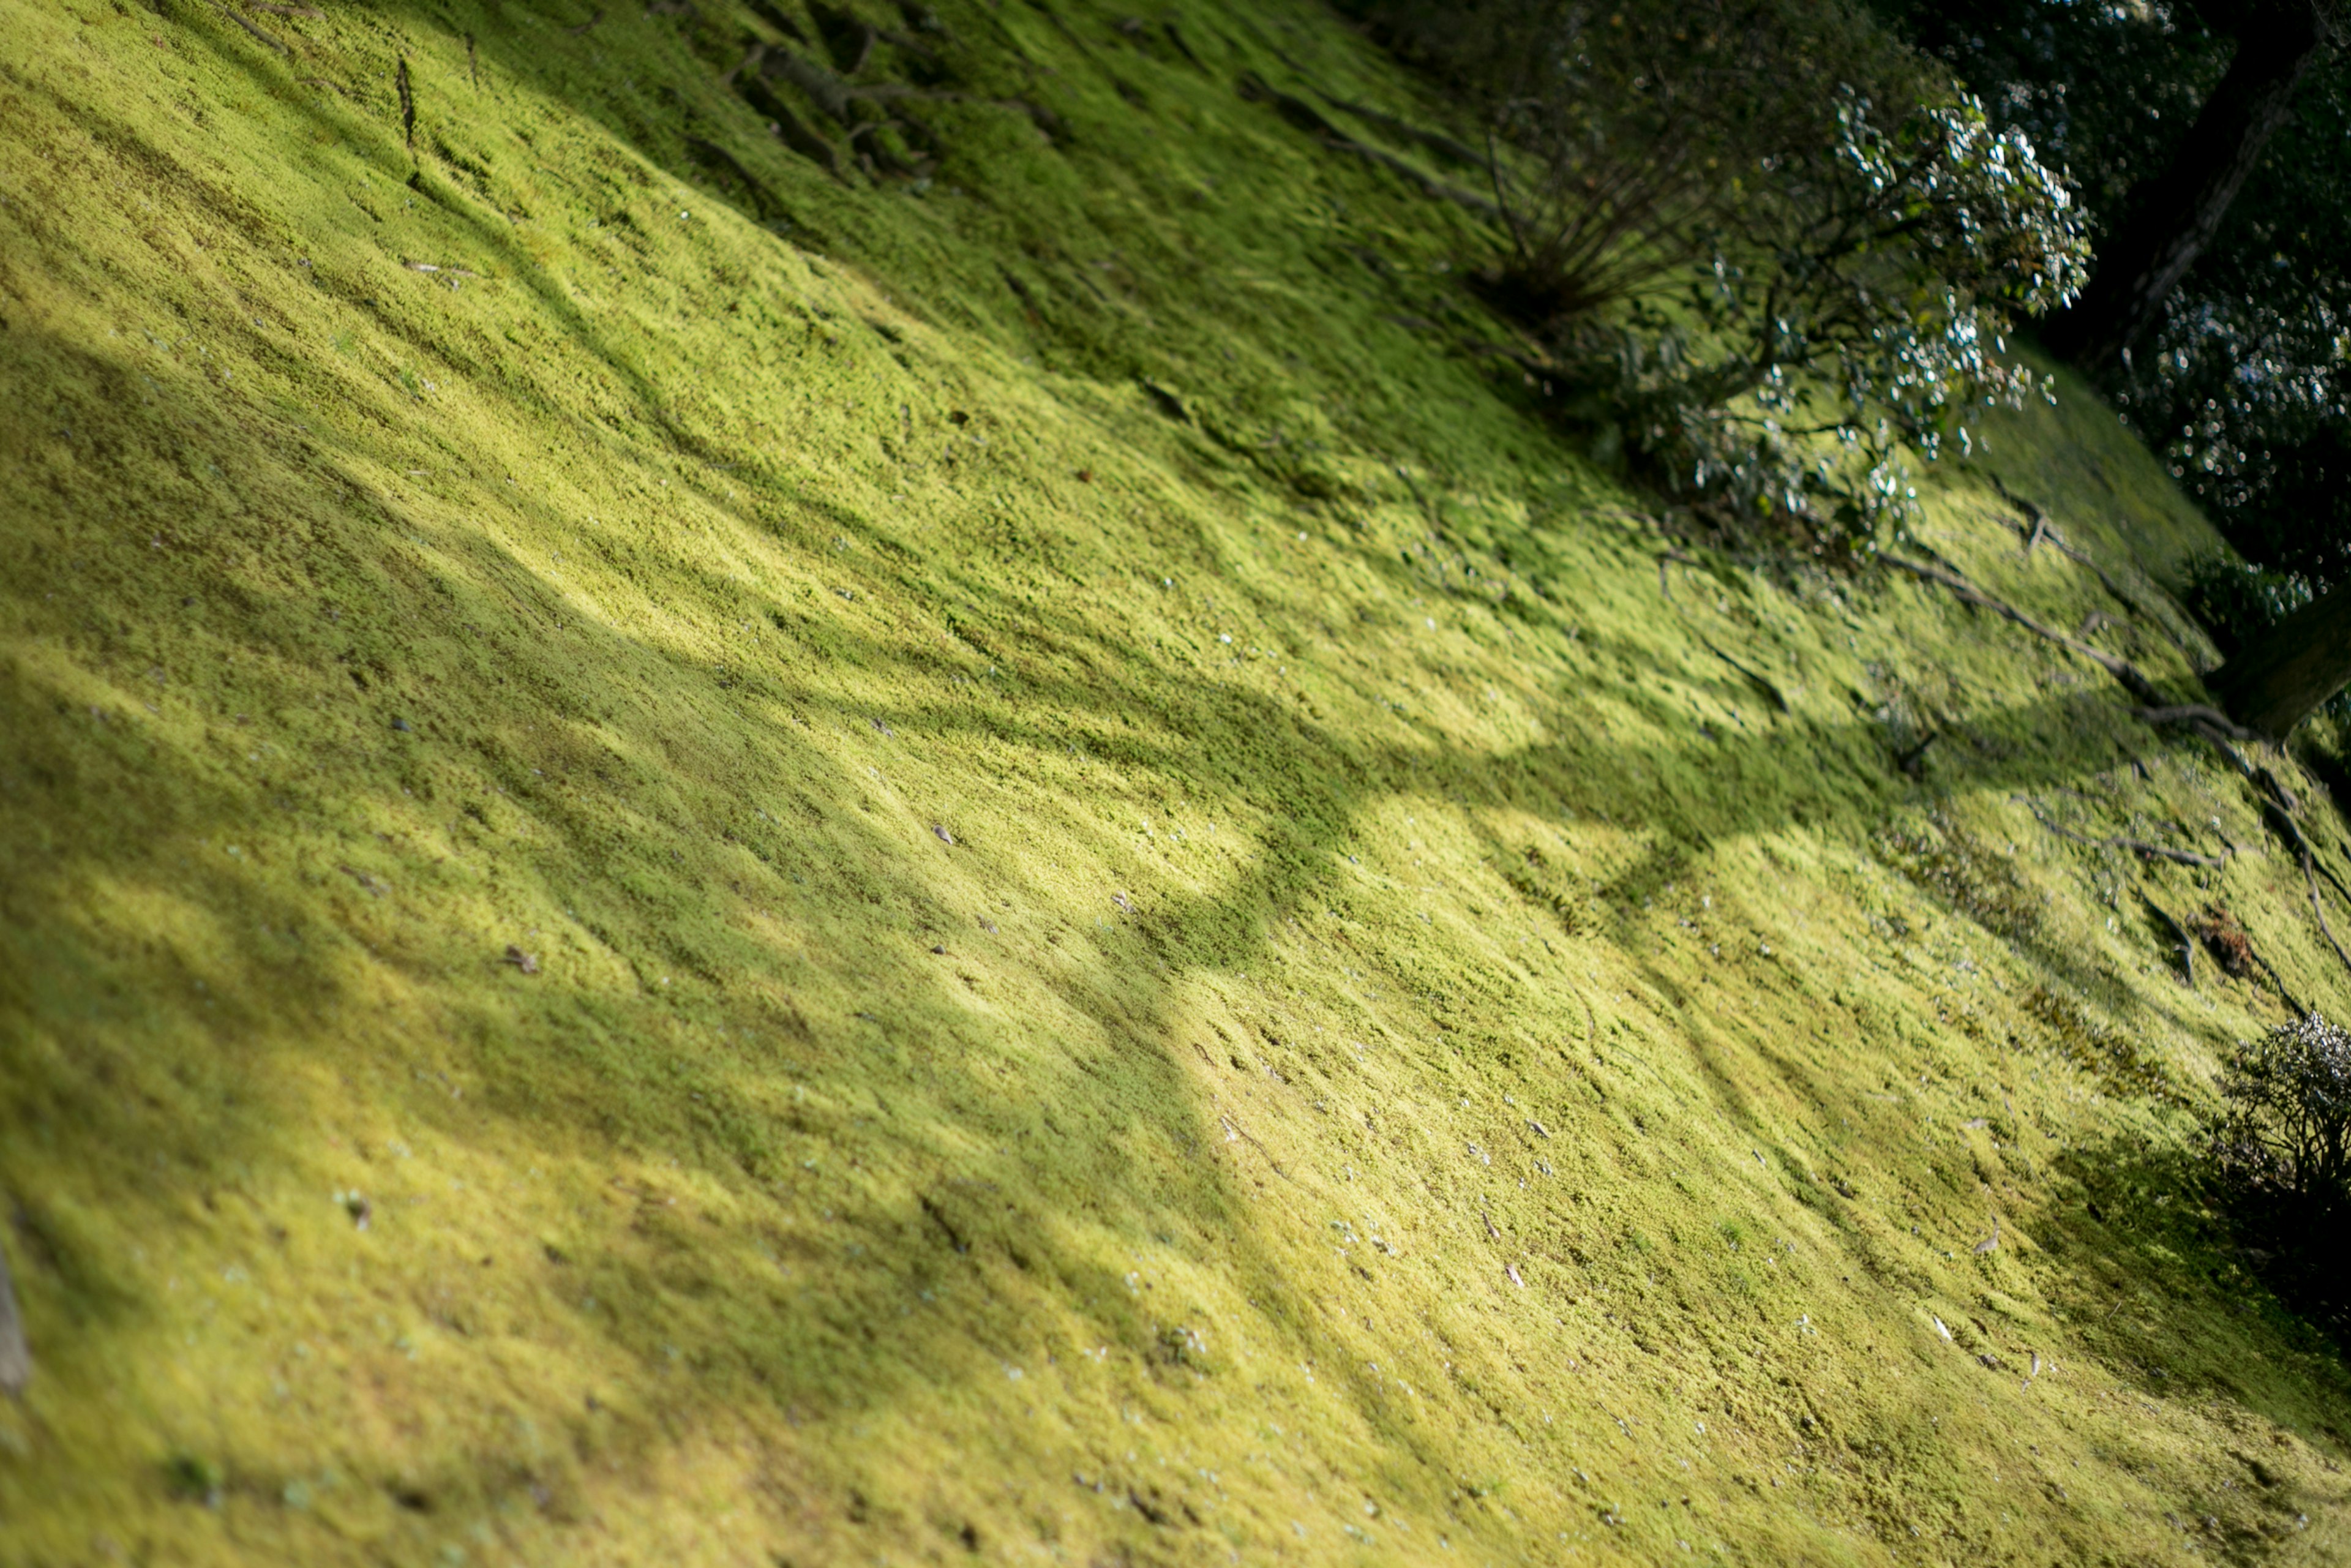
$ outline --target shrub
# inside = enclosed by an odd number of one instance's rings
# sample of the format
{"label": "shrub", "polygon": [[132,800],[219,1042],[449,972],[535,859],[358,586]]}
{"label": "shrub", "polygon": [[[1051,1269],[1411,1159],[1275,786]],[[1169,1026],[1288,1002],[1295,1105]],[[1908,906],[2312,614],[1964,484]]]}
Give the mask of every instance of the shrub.
{"label": "shrub", "polygon": [[[2070,295],[2085,256],[2063,183],[2035,162],[2021,138],[1992,133],[1972,99],[1920,103],[1884,124],[1866,98],[1839,94],[1834,135],[1816,154],[1785,159],[1765,192],[1724,229],[1710,266],[1689,288],[1683,326],[1656,309],[1631,312],[1630,330],[1674,345],[1678,367],[1657,357],[1649,374],[1605,378],[1626,405],[1655,412],[1627,444],[1667,483],[1742,512],[1826,512],[1846,537],[1874,536],[1880,523],[1906,519],[1916,504],[1902,455],[1906,446],[1932,462],[1949,442],[1970,447],[1969,424],[1985,406],[2021,406],[2036,383],[2031,370],[2005,360],[2005,336],[2020,314],[2037,314]],[[1628,363],[1621,349],[1603,371]]]}
{"label": "shrub", "polygon": [[2238,1196],[2261,1200],[2275,1218],[2338,1219],[2351,1215],[2351,1035],[2314,1013],[2237,1047],[2223,1071],[2220,1086],[2222,1106],[2207,1126],[2210,1158],[2221,1181]]}
{"label": "shrub", "polygon": [[1855,539],[1908,514],[1914,500],[1899,455],[1906,444],[1932,460],[1988,403],[2021,404],[2034,378],[2002,358],[2013,322],[2071,298],[2088,250],[2065,181],[2039,162],[2022,132],[1994,131],[1978,102],[1851,7],[1813,0],[1671,0],[1634,12],[1562,0],[1488,0],[1460,9],[1398,0],[1376,8],[1412,51],[1435,63],[1487,116],[1492,181],[1506,241],[1486,280],[1489,299],[1530,329],[1548,379],[1570,388],[1563,408],[1651,479],[1726,517],[1798,514]]}

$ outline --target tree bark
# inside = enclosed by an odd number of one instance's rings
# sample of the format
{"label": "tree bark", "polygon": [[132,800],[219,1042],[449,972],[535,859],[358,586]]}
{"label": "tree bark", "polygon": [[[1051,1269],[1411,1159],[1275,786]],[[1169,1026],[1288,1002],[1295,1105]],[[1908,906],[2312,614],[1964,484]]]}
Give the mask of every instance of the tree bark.
{"label": "tree bark", "polygon": [[2320,0],[2278,0],[2244,22],[2231,62],[2168,166],[2134,189],[2126,205],[2126,218],[2099,250],[2096,269],[2077,302],[2053,323],[2045,338],[2052,348],[2092,373],[2107,370],[2155,327],[2166,299],[2211,242],[2236,195],[2291,110],[2294,93],[2325,46],[2330,28]]}
{"label": "tree bark", "polygon": [[2351,682],[2351,585],[2343,585],[2303,607],[2239,649],[2237,653],[2204,680],[2229,715],[2243,725],[2278,742]]}

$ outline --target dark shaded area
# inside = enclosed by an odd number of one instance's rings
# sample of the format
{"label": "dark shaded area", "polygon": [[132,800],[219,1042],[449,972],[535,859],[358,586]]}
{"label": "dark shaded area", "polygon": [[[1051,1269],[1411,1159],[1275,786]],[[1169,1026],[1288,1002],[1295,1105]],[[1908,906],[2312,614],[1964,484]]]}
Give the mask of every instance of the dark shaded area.
{"label": "dark shaded area", "polygon": [[[2116,406],[2250,559],[2330,583],[2341,575],[2351,532],[2351,367],[2338,349],[2343,324],[2351,314],[2351,52],[2342,47],[2342,8],[2302,0],[2247,5],[2097,6],[2038,0],[1968,0],[1953,5],[1878,0],[1878,6],[1976,89],[1997,120],[2023,128],[2050,159],[2071,169],[2101,230],[2101,276],[2146,272],[2129,260],[2135,237],[2203,223],[2210,235],[2126,359],[2078,341]],[[2307,58],[2282,120],[2245,168],[2222,216],[2212,222],[2166,179],[2225,151],[2199,128],[2236,62],[2278,53],[2282,40],[2306,36],[2313,17],[2330,39]]]}
{"label": "dark shaded area", "polygon": [[[2200,1385],[2285,1423],[2295,1399],[2289,1388],[2304,1369],[2271,1359],[2271,1347],[2282,1347],[2339,1379],[2351,1349],[2342,1296],[2341,1238],[2306,1235],[2293,1244],[2278,1234],[2275,1213],[2237,1206],[2219,1186],[2192,1139],[2167,1145],[2132,1139],[2067,1149],[2052,1162],[2062,1193],[2042,1218],[2037,1239],[2058,1270],[2054,1295],[2117,1366],[2136,1368],[2148,1392],[2176,1396]],[[2329,1437],[2351,1444],[2351,1433],[2328,1426]]]}

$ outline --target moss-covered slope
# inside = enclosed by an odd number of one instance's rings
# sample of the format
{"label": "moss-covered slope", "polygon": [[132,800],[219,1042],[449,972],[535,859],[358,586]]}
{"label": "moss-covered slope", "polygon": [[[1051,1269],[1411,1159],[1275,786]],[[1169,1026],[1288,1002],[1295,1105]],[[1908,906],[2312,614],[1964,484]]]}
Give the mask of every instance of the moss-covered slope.
{"label": "moss-covered slope", "polygon": [[[977,1],[867,14],[776,4],[463,8],[0,2],[0,1213],[37,1372],[0,1416],[0,1563],[2158,1562],[2186,1552],[2318,1563],[2347,1552],[2342,1366],[2260,1290],[2180,1182],[2179,1155],[2220,1048],[2285,1013],[2274,992],[2202,968],[2183,987],[2155,917],[2224,901],[2297,996],[2330,1007],[2344,988],[2300,877],[2212,757],[2142,726],[2098,673],[1924,588],[1675,559],[1633,495],[1565,449],[1472,350],[1492,330],[1455,280],[1481,241],[1443,149],[1340,103],[1433,124],[1408,84],[1316,8]],[[1938,475],[1917,545],[2178,684],[2188,668],[2155,583],[2208,533],[2108,415],[2077,397],[1995,429],[1981,466]],[[1994,473],[2115,578],[2023,539]],[[2082,842],[2121,836],[2231,858],[2219,873]]]}

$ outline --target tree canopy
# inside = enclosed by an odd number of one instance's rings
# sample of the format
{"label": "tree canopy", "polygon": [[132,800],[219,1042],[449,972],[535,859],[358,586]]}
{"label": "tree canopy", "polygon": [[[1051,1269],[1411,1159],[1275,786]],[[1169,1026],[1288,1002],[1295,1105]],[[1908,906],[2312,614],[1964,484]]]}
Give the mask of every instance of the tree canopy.
{"label": "tree canopy", "polygon": [[2197,258],[2176,281],[2129,351],[2080,353],[2122,411],[2252,561],[2334,584],[2351,563],[2351,58],[2341,47],[2341,9],[2288,2],[2237,7],[2083,5],[2051,0],[1970,0],[1931,5],[1891,0],[1898,24],[1979,91],[1996,122],[2025,131],[2046,160],[2071,172],[2099,241],[2096,276],[2115,276],[2118,246],[2171,213],[2150,210],[2178,195],[2166,172],[2214,149],[2198,146],[2199,120],[2235,68],[2264,49],[2272,60],[2311,28],[2319,38],[2294,81],[2284,114],[2257,149]]}

